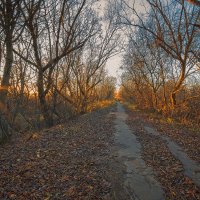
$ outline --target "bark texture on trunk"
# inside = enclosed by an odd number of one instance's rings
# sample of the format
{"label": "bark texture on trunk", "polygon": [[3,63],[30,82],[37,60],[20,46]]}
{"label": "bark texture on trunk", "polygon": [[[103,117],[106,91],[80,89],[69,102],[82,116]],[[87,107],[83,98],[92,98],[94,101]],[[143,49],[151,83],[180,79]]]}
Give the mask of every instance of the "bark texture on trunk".
{"label": "bark texture on trunk", "polygon": [[[7,98],[9,85],[10,77],[13,61],[13,52],[12,35],[12,31],[11,31],[8,26],[6,30],[5,29],[6,35],[5,41],[6,49],[5,63],[2,80],[0,88],[0,141],[1,141],[7,138],[11,135],[13,131],[10,126],[7,118],[9,110],[7,108]],[[9,20],[9,16],[8,19],[6,20]]]}
{"label": "bark texture on trunk", "polygon": [[5,64],[4,69],[3,76],[0,89],[0,100],[1,104],[3,104],[5,105],[7,97],[9,84],[11,71],[13,62],[13,52],[12,48],[13,50],[12,39],[12,34],[11,36],[10,32],[6,38],[6,53]]}
{"label": "bark texture on trunk", "polygon": [[13,130],[10,126],[5,116],[0,112],[0,144],[3,140],[4,141],[7,139],[12,135],[13,131]]}
{"label": "bark texture on trunk", "polygon": [[172,110],[174,110],[176,105],[176,93],[174,93],[172,92],[170,97]]}
{"label": "bark texture on trunk", "polygon": [[186,62],[182,62],[181,67],[181,73],[179,78],[170,96],[171,103],[171,107],[173,111],[174,110],[177,104],[176,97],[177,94],[181,88],[181,86],[182,86],[185,79],[185,72],[186,66]]}
{"label": "bark texture on trunk", "polygon": [[48,102],[47,104],[46,96],[44,88],[43,71],[41,70],[39,71],[38,80],[38,93],[40,104],[42,115],[44,119],[45,123],[46,126],[49,127],[53,126],[53,119],[52,114],[49,109]]}

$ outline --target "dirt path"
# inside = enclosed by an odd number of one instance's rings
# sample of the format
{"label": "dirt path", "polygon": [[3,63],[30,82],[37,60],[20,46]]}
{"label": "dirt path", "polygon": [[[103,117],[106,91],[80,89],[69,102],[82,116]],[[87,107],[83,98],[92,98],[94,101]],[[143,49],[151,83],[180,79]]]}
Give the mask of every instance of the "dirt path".
{"label": "dirt path", "polygon": [[[154,179],[154,174],[153,170],[149,167],[147,167],[144,161],[141,156],[141,150],[142,152],[141,146],[133,132],[129,128],[126,123],[127,115],[122,105],[119,102],[117,105],[115,124],[116,133],[115,131],[115,151],[118,159],[124,164],[125,168],[123,179],[122,189],[125,194],[126,192],[126,198],[130,199],[147,200],[160,200],[164,199],[164,193],[162,189],[160,184]],[[116,194],[115,199],[121,199],[122,197],[119,198]]]}
{"label": "dirt path", "polygon": [[[125,110],[123,106],[119,103],[110,107],[99,110],[95,112],[89,113],[47,130],[29,135],[25,134],[19,135],[8,143],[0,147],[0,200],[24,200],[28,199],[33,200],[129,200],[200,200],[199,177],[199,158],[196,156],[200,150],[197,144],[200,144],[200,137],[187,133],[187,136],[173,134],[164,127],[160,127],[163,131],[157,131],[157,127],[144,115],[140,112]],[[192,144],[196,145],[194,150]]]}
{"label": "dirt path", "polygon": [[38,133],[34,133],[31,138],[27,134],[21,135],[4,145],[0,147],[0,200],[99,200],[108,199],[110,191],[111,185],[109,181],[109,176],[110,148],[112,143],[113,133],[113,117],[109,114],[115,107],[111,107],[83,115],[72,120],[66,123]]}
{"label": "dirt path", "polygon": [[[199,158],[194,156],[196,152],[199,152],[199,146],[195,144],[200,142],[200,137],[195,135],[195,143],[193,138],[193,133],[187,132],[187,137],[182,134],[176,129],[172,127],[167,129],[165,124],[164,127],[161,123],[157,124],[152,119],[147,117],[147,115],[139,111],[134,111],[126,110],[129,116],[126,122],[137,137],[139,141],[142,146],[142,157],[147,165],[151,167],[156,172],[155,177],[157,181],[161,184],[164,191],[165,191],[166,199],[189,200],[195,200],[200,199],[200,163],[198,162]],[[161,132],[156,129],[163,130]],[[188,156],[187,152],[191,153]]]}
{"label": "dirt path", "polygon": [[184,174],[192,179],[197,186],[200,187],[200,165],[196,162],[188,157],[188,156],[184,151],[178,144],[168,137],[166,136],[161,135],[160,133],[153,128],[146,126],[144,126],[144,128],[148,134],[160,137],[163,141],[164,140],[168,148],[175,158],[179,160],[183,166],[184,170]]}

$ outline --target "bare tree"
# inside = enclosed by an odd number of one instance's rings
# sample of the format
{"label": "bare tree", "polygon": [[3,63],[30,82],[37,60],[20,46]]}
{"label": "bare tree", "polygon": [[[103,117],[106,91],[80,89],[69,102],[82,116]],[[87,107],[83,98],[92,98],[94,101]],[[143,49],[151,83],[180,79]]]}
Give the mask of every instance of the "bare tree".
{"label": "bare tree", "polygon": [[[22,24],[19,24],[20,13],[20,7],[21,1],[19,0],[14,1],[12,0],[2,0],[0,3],[0,36],[3,43],[1,43],[1,66],[3,63],[4,67],[0,89],[0,139],[5,137],[11,134],[11,129],[5,116],[9,113],[8,112],[6,104],[10,80],[10,76],[13,65],[13,46],[16,41],[20,35],[23,29]],[[2,54],[5,53],[5,58],[6,59],[2,59]],[[2,48],[5,44],[5,52]]]}
{"label": "bare tree", "polygon": [[45,1],[41,0],[35,1],[23,1],[24,8],[23,11],[23,15],[26,22],[26,33],[29,38],[30,36],[31,42],[30,51],[34,55],[32,60],[30,55],[28,59],[24,55],[20,55],[17,51],[14,52],[18,55],[34,67],[35,67],[38,72],[38,78],[37,82],[38,90],[38,94],[42,111],[46,125],[50,127],[53,123],[52,114],[50,111],[48,103],[46,97],[48,93],[52,83],[52,78],[53,72],[57,64],[65,57],[74,51],[78,49],[83,47],[89,38],[93,36],[98,30],[96,28],[96,18],[90,7],[90,4],[87,4],[85,0],[78,2],[73,3],[73,2],[64,0],[58,3],[51,1]]}
{"label": "bare tree", "polygon": [[[94,102],[104,98],[98,95],[97,90],[100,91],[103,87],[107,88],[105,94],[107,98],[111,98],[113,90],[112,84],[105,81],[107,76],[105,69],[105,65],[108,59],[119,52],[120,36],[118,33],[118,28],[115,17],[112,12],[112,7],[109,7],[104,16],[98,13],[96,7],[97,0],[79,0],[75,1],[67,0],[58,1],[50,0],[20,0],[16,1],[12,0],[2,0],[0,6],[0,35],[1,39],[0,50],[0,59],[3,70],[1,78],[0,99],[1,104],[0,111],[0,136],[8,134],[10,127],[6,122],[9,117],[13,123],[18,121],[18,117],[19,113],[23,115],[24,119],[33,127],[41,128],[44,124],[49,127],[53,125],[55,121],[65,116],[63,111],[70,112],[76,110],[77,113],[88,111],[88,107]],[[6,107],[9,103],[10,111],[9,116]]]}
{"label": "bare tree", "polygon": [[[175,83],[171,93],[171,105],[173,110],[176,105],[176,95],[181,88],[185,79],[191,71],[195,71],[196,65],[190,66],[189,64],[193,58],[192,53],[195,47],[195,45],[199,43],[198,35],[199,33],[195,24],[198,24],[200,17],[200,11],[196,8],[185,4],[187,3],[183,0],[180,1],[166,2],[165,3],[158,0],[145,0],[149,7],[149,9],[145,8],[146,13],[141,14],[137,12],[136,8],[132,7],[125,3],[128,8],[132,10],[134,17],[132,20],[125,15],[122,20],[124,24],[129,25],[133,27],[137,27],[146,31],[152,36],[152,48],[160,48],[164,50],[169,56],[178,61],[175,66],[179,72],[178,76]],[[179,10],[179,12],[176,11]]]}

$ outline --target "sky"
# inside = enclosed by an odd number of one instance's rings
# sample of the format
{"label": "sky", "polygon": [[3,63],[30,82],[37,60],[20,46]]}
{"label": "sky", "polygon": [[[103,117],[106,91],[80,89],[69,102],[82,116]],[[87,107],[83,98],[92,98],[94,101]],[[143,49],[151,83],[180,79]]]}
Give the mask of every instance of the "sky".
{"label": "sky", "polygon": [[[116,77],[117,79],[118,87],[120,84],[120,75],[121,75],[123,71],[121,69],[120,71],[120,66],[122,66],[122,59],[123,53],[121,53],[112,57],[108,60],[106,65],[106,69],[109,75],[112,76]],[[134,1],[134,5],[136,9],[139,13],[143,13],[144,12],[144,8],[143,6],[144,4],[145,8],[148,8],[148,5],[146,1],[144,0],[124,0],[132,7]],[[107,0],[99,0],[99,1],[101,5],[102,13],[103,15],[104,9],[106,5]],[[125,37],[127,36],[122,36]]]}
{"label": "sky", "polygon": [[[121,53],[119,54],[118,54],[110,58],[109,59],[106,64],[106,71],[107,71],[109,76],[112,76],[117,78],[117,82],[119,86],[120,82],[120,76],[122,72],[120,69],[120,67],[122,64],[122,53]],[[105,9],[106,3],[107,0],[100,0],[99,2],[101,6],[99,7],[101,7],[102,15],[103,15]]]}
{"label": "sky", "polygon": [[122,64],[122,54],[117,54],[119,55],[116,55],[109,59],[106,64],[106,68],[109,74],[110,75],[116,77],[117,77],[121,74],[121,70],[119,69]]}
{"label": "sky", "polygon": [[[121,60],[122,62],[122,54],[117,54],[119,55],[116,55],[112,57],[107,61],[106,66],[106,70],[110,76],[119,77],[119,71],[120,71],[119,69],[122,63]],[[98,12],[100,12],[100,15],[104,16],[103,15],[104,13],[107,0],[100,0],[98,5],[99,7]]]}
{"label": "sky", "polygon": [[[107,61],[106,68],[108,72],[109,75],[112,76],[116,77],[118,80],[118,84],[120,84],[120,75],[121,75],[123,71],[121,70],[120,69],[120,65],[121,67],[123,63],[122,62],[123,52],[119,54],[112,57]],[[137,11],[143,12],[143,6],[140,5],[144,3],[144,1],[142,0],[135,0],[135,5],[137,9]],[[102,15],[104,10],[104,9],[106,5],[106,0],[100,0],[101,7],[102,11]],[[131,0],[126,0],[127,4],[129,2],[130,5],[132,5],[133,1]],[[125,35],[121,37],[126,37]]]}

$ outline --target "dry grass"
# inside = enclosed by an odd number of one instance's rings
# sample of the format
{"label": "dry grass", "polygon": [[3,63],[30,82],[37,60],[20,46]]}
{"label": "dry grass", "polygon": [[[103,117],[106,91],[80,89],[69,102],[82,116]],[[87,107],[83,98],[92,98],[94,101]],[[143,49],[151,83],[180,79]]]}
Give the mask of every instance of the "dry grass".
{"label": "dry grass", "polygon": [[135,112],[136,111],[145,113],[148,117],[148,118],[153,119],[157,121],[162,124],[167,124],[172,125],[176,127],[184,127],[188,129],[193,132],[199,132],[200,130],[200,124],[196,123],[193,121],[189,119],[187,119],[178,115],[164,115],[154,111],[139,109],[136,104],[124,102],[122,102],[128,109]]}
{"label": "dry grass", "polygon": [[88,106],[88,112],[91,112],[95,110],[107,107],[113,104],[114,104],[115,101],[113,100],[102,100],[104,101],[99,101],[95,102],[92,104]]}

